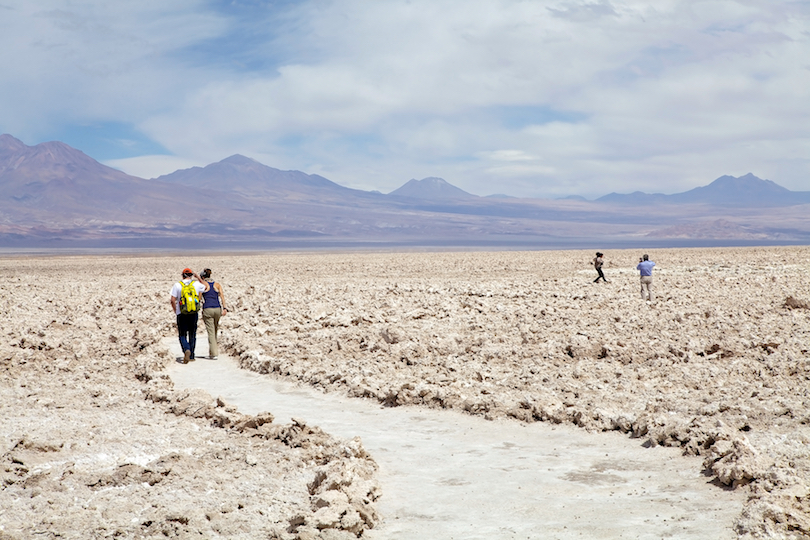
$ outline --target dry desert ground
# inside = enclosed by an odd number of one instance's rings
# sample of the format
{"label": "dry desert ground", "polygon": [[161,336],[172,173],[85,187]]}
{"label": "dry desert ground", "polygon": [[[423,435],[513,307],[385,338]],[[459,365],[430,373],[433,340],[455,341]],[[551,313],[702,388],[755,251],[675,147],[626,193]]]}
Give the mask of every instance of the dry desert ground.
{"label": "dry desert ground", "polygon": [[[204,392],[175,390],[164,369],[176,360],[160,341],[175,333],[168,292],[184,267],[213,269],[232,310],[222,321],[221,347],[245,368],[393,407],[403,405],[454,409],[487,418],[572,424],[593,432],[617,430],[651,445],[675,446],[701,463],[718,489],[743,490],[747,500],[734,526],[739,538],[808,538],[810,528],[810,247],[653,250],[655,302],[640,300],[637,251],[606,251],[605,273],[610,282],[595,284],[590,251],[399,253],[302,253],[242,255],[6,257],[0,261],[3,326],[0,347],[0,475],[0,539],[49,538],[356,538],[379,522],[377,466],[358,439],[341,440],[303,422],[276,423],[271,412],[251,416]],[[207,350],[203,329],[199,330],[198,355]]]}

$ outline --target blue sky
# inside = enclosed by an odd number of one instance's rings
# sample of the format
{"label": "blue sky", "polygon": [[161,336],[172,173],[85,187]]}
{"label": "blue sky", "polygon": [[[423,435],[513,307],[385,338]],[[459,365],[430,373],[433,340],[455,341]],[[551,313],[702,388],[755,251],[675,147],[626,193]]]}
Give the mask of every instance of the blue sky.
{"label": "blue sky", "polygon": [[794,190],[810,190],[810,1],[723,1],[367,0],[262,1],[144,0],[137,2],[50,0],[0,0],[0,129],[30,145],[59,139],[116,168],[147,178],[196,165],[203,166],[239,152],[272,167],[316,173],[349,187],[390,192],[412,178],[437,176],[478,195],[497,193],[529,197],[600,196],[613,191],[679,192],[708,183],[719,176],[752,173]]}

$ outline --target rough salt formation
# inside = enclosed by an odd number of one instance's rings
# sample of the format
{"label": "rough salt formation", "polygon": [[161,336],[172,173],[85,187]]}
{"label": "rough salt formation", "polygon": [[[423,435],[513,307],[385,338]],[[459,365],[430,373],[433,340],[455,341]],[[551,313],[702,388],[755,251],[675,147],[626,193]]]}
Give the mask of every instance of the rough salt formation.
{"label": "rough salt formation", "polygon": [[[702,462],[718,485],[745,490],[750,497],[736,525],[740,538],[804,538],[810,535],[810,248],[655,250],[655,305],[640,301],[636,268],[639,252],[606,252],[605,273],[611,284],[592,284],[591,252],[327,254],[185,257],[82,257],[6,259],[0,262],[5,319],[0,350],[0,463],[0,538],[111,537],[355,538],[377,521],[373,503],[379,495],[373,463],[358,441],[338,441],[302,422],[276,427],[270,413],[246,417],[210,395],[174,391],[160,369],[170,361],[159,340],[175,333],[167,293],[183,267],[211,267],[224,286],[231,311],[222,321],[222,346],[248,368],[393,406],[408,404],[463,410],[475,415],[576,424],[590,430],[619,430],[654,444],[678,446]],[[205,354],[206,343],[201,329],[198,354]]]}
{"label": "rough salt formation", "polygon": [[718,484],[746,490],[750,497],[736,526],[741,538],[805,538],[810,529],[810,248],[774,248],[662,250],[649,253],[656,262],[653,305],[641,301],[636,266],[640,252],[619,251],[607,254],[605,272],[611,284],[593,284],[592,252],[278,255],[217,261],[236,313],[225,322],[224,346],[248,369],[299,380],[312,385],[395,406],[407,404],[458,409],[489,418],[504,416],[530,422],[572,423],[590,430],[620,430],[654,445],[678,446],[701,461]]}
{"label": "rough salt formation", "polygon": [[[3,540],[33,538],[209,538],[346,539],[359,537],[378,520],[373,503],[380,496],[375,464],[358,440],[341,441],[299,421],[287,426],[274,424],[271,412],[248,417],[204,392],[177,392],[161,370],[171,359],[160,340],[175,332],[167,295],[180,263],[173,259],[129,259],[71,257],[51,259],[6,259],[0,262],[4,322],[0,358],[0,536]],[[121,268],[138,268],[139,276],[122,277]]]}

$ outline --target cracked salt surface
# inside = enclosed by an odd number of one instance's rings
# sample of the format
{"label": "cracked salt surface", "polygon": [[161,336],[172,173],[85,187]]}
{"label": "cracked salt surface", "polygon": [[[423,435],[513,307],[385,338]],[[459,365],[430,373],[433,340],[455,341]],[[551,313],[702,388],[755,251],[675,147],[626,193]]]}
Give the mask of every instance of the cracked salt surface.
{"label": "cracked salt surface", "polygon": [[[178,388],[200,388],[247,413],[272,412],[278,423],[287,423],[293,416],[341,438],[361,437],[364,446],[378,464],[382,496],[376,503],[383,519],[377,528],[363,535],[367,539],[615,538],[654,539],[667,538],[736,539],[732,527],[742,508],[744,494],[715,487],[701,473],[701,459],[684,457],[677,448],[643,448],[640,441],[615,432],[590,433],[575,427],[501,420],[490,421],[456,412],[412,407],[382,408],[375,402],[322,393],[308,387],[239,369],[234,360],[223,355],[217,360],[202,358],[187,365],[175,364],[167,371]],[[175,356],[180,357],[177,340],[166,341]]]}

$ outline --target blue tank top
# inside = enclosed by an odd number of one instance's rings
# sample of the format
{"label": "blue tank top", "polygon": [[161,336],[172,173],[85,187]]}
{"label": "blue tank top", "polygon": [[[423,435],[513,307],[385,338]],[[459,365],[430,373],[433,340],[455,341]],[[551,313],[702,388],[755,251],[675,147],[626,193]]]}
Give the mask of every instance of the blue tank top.
{"label": "blue tank top", "polygon": [[219,300],[219,295],[214,288],[214,282],[209,282],[209,290],[203,293],[204,304],[203,307],[204,309],[211,308],[216,308],[221,307]]}

